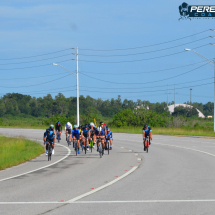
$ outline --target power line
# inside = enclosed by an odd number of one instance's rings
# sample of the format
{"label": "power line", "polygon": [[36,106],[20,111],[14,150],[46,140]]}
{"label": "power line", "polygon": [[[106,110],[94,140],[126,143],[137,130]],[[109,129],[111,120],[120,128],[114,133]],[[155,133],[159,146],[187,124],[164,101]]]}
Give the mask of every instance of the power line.
{"label": "power line", "polygon": [[138,47],[129,48],[119,49],[104,50],[88,49],[83,49],[79,48],[80,50],[93,51],[118,51],[125,50],[138,49],[142,48],[155,46],[164,44],[176,41],[190,37],[200,34],[204,33],[205,32],[209,31],[209,29],[207,30],[205,30],[201,32],[195,34],[180,38],[173,40],[160,43],[150,45]]}
{"label": "power line", "polygon": [[50,58],[43,59],[32,61],[24,62],[14,63],[0,64],[1,65],[8,65],[17,64],[30,63],[35,62],[48,60],[58,58],[67,56],[71,56],[71,52],[70,54],[63,55]]}
{"label": "power line", "polygon": [[[19,68],[5,69],[0,69],[1,70],[14,70],[27,69],[40,67],[54,65],[51,63],[47,63],[49,64],[38,65],[38,66],[24,67]],[[57,62],[57,63],[68,62],[66,61],[70,61],[73,59],[70,59],[66,60]]]}
{"label": "power line", "polygon": [[156,52],[162,51],[178,47],[182,47],[181,46],[196,42],[203,40],[209,37],[205,37],[203,38],[202,38],[198,40],[187,43],[186,43],[179,45],[167,48],[157,50],[151,51],[140,53],[129,54],[123,55],[94,55],[80,54],[80,56],[89,56],[93,57],[91,56],[100,57],[116,57],[120,56],[118,57],[127,56],[131,56],[145,54]]}
{"label": "power line", "polygon": [[[37,78],[50,77],[50,73],[49,75],[41,76],[28,77],[22,78],[15,78],[1,79],[2,80],[19,80],[26,79]],[[63,72],[59,73],[51,74],[51,76],[55,76],[63,74],[65,74],[65,72]]]}
{"label": "power line", "polygon": [[16,58],[4,59],[0,59],[1,60],[14,60],[21,59],[30,58],[43,56],[57,53],[69,50],[73,49],[75,48],[70,48],[62,50],[49,53],[38,55],[31,56],[25,57]]}
{"label": "power line", "polygon": [[[173,78],[178,77],[191,72],[204,66],[209,63],[205,63],[207,64],[204,64],[198,67],[186,72],[180,74],[172,77],[156,81],[148,82],[144,84],[148,84],[149,84],[162,81],[168,80]],[[94,79],[105,82],[109,83],[118,84],[124,84],[128,85],[135,84],[142,84],[144,83],[120,83],[107,81],[96,78],[93,77],[85,74],[84,75],[93,79]]]}
{"label": "power line", "polygon": [[[134,92],[108,92],[96,91],[84,90],[80,90],[82,91],[95,92],[99,93],[97,92],[102,93],[120,93],[118,94],[123,93],[131,94],[135,93],[136,94],[150,92],[154,92],[167,91],[165,90],[160,90],[152,91],[148,91]],[[193,87],[201,86],[211,84],[215,83],[214,82],[210,82],[208,83],[197,85],[185,87],[177,88],[175,89],[183,89]],[[168,89],[171,90],[175,90],[173,89]]]}
{"label": "power line", "polygon": [[[117,63],[126,63],[135,62],[149,60],[161,58],[167,57],[179,54],[186,52],[184,49],[183,51],[170,54],[156,57],[144,59],[137,60],[133,60],[119,61],[110,62],[109,60],[109,62],[97,61],[82,60],[78,60],[80,61],[92,63],[112,63],[110,64]],[[200,46],[193,49],[197,49],[207,45],[209,44],[207,44]]]}
{"label": "power line", "polygon": [[[119,73],[117,74],[115,71],[114,73],[106,72],[100,73],[102,72],[95,73],[97,72],[90,72],[91,73],[96,74],[109,75],[111,74],[116,75],[122,75],[133,74],[131,75],[136,74],[141,74],[148,73],[146,74],[160,72],[164,71],[177,69],[193,65],[199,64],[204,62],[205,64],[205,61],[202,61],[200,62],[189,64],[182,66],[170,68],[161,70],[157,70],[153,71],[142,72],[134,73],[135,72],[129,73]],[[84,73],[88,73],[88,72],[82,71],[80,72]]]}
{"label": "power line", "polygon": [[56,81],[69,76],[70,74],[67,75],[53,80],[49,80],[49,81],[37,84],[25,86],[14,87],[0,86],[0,87],[5,88],[16,88],[29,87],[41,85],[55,81]]}

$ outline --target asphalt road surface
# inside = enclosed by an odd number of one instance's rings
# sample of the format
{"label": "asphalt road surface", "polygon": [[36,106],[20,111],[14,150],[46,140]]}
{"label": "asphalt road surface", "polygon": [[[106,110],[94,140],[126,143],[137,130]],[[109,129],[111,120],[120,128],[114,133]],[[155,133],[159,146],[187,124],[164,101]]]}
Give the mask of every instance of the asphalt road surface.
{"label": "asphalt road surface", "polygon": [[[93,152],[88,151],[86,155],[82,152],[77,157],[72,147],[67,147],[64,133],[61,142],[55,146],[55,153],[52,157],[52,161],[48,163],[47,158],[44,154],[30,161],[20,165],[0,171],[0,214],[19,214],[23,215],[28,214],[78,214],[82,215],[89,214],[95,215],[100,214],[108,215],[123,214],[148,214],[152,215],[157,214],[162,215],[189,214],[215,214],[215,141],[211,138],[197,138],[153,135],[152,145],[149,148],[149,153],[143,152],[142,137],[140,134],[114,134],[114,142],[113,149],[108,156],[107,153],[101,159],[94,148]],[[43,130],[23,129],[5,129],[1,128],[0,134],[7,136],[23,136],[29,139],[42,140]]]}

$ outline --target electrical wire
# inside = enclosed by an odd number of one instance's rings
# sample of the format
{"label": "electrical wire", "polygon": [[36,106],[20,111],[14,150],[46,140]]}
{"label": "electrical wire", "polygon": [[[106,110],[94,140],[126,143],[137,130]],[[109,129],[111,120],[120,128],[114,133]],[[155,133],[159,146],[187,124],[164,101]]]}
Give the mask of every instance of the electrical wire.
{"label": "electrical wire", "polygon": [[[200,62],[184,65],[184,66],[175,67],[161,70],[149,71],[145,72],[141,72],[135,73],[136,72],[128,73],[118,73],[118,74],[115,72],[116,73],[104,72],[97,72],[99,73],[94,72],[90,72],[90,73],[104,75],[111,75],[109,74],[113,75],[111,74],[115,75],[125,75],[133,74],[131,75],[136,74],[143,74],[147,73],[146,74],[159,72],[171,70],[177,69],[193,65],[199,64],[205,62],[205,60]],[[83,73],[87,73],[89,72],[81,71],[79,72]]]}
{"label": "electrical wire", "polygon": [[69,56],[73,53],[71,53],[69,54],[63,55],[50,58],[48,58],[39,60],[24,62],[14,63],[0,64],[1,65],[6,65],[19,64],[30,63],[35,62],[48,60],[62,57]]}
{"label": "electrical wire", "polygon": [[29,87],[42,85],[48,83],[59,80],[66,77],[70,76],[70,74],[67,75],[53,80],[49,80],[49,81],[37,84],[25,86],[14,87],[0,86],[0,87],[5,88],[16,88]]}
{"label": "electrical wire", "polygon": [[[37,65],[39,66],[24,67],[19,68],[5,69],[0,69],[1,70],[14,70],[27,69],[35,68],[40,67],[54,65],[51,63],[47,63],[49,64]],[[70,61],[74,59],[69,59],[67,60],[56,62],[59,63]]]}
{"label": "electrical wire", "polygon": [[16,58],[4,59],[0,59],[1,60],[12,60],[23,59],[37,57],[48,55],[57,53],[69,50],[70,50],[75,48],[70,48],[62,50],[49,53],[38,55],[23,57]]}
{"label": "electrical wire", "polygon": [[[109,60],[109,62],[97,61],[82,60],[78,60],[80,61],[92,63],[112,63],[110,64],[117,63],[125,63],[136,62],[140,61],[151,60],[161,58],[167,57],[179,54],[186,52],[184,49],[183,51],[170,54],[156,57],[144,59],[136,60],[119,61],[110,62]],[[209,44],[207,44],[200,46],[193,49],[197,49],[207,45]]]}
{"label": "electrical wire", "polygon": [[79,48],[79,50],[92,51],[118,51],[127,50],[138,49],[142,48],[155,46],[160,45],[161,45],[172,42],[187,38],[200,34],[204,33],[210,30],[208,29],[209,30],[205,30],[201,32],[195,34],[180,38],[173,40],[160,43],[150,45],[138,47],[129,48],[119,49],[103,50],[89,49],[85,49]]}
{"label": "electrical wire", "polygon": [[140,53],[129,54],[123,55],[93,55],[81,54],[78,55],[82,56],[89,56],[93,57],[91,56],[100,57],[118,57],[129,56],[133,56],[145,54],[156,52],[167,50],[178,47],[182,47],[181,46],[189,44],[203,40],[207,38],[208,38],[210,37],[206,37],[202,38],[198,40],[187,43],[182,44],[175,46],[167,48],[157,50],[151,51]]}
{"label": "electrical wire", "polygon": [[[144,83],[145,85],[148,84],[149,84],[162,81],[168,80],[173,78],[178,77],[191,72],[204,66],[208,64],[207,62],[206,64],[204,64],[198,67],[188,71],[175,76],[170,77],[165,79],[155,81]],[[124,84],[128,85],[137,84],[144,84],[142,83],[120,83],[107,81],[96,78],[85,74],[84,75],[90,78],[105,82],[109,83],[118,84]]]}
{"label": "electrical wire", "polygon": [[[152,92],[156,92],[167,91],[165,90],[148,91],[143,91],[139,92],[141,91],[135,92],[108,92],[96,91],[84,90],[80,90],[83,91],[93,92],[102,93],[119,93],[117,94],[124,93],[131,94],[136,93],[134,94],[145,93]],[[176,88],[178,90],[179,89],[183,89],[193,87],[201,86],[211,84],[215,83],[214,82],[211,82],[207,83],[198,85],[190,86],[186,87]],[[168,89],[171,90],[175,90],[173,89]]]}

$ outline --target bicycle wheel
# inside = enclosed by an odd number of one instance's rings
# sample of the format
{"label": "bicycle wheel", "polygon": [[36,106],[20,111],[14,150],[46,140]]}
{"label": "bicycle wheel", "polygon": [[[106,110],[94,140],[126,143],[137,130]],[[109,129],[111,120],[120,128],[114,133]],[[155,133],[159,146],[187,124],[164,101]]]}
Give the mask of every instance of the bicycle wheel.
{"label": "bicycle wheel", "polygon": [[92,137],[90,141],[91,152],[92,154],[93,142]]}
{"label": "bicycle wheel", "polygon": [[85,138],[85,155],[87,151],[87,138]]}
{"label": "bicycle wheel", "polygon": [[102,146],[100,141],[99,148],[100,158],[102,158]]}
{"label": "bicycle wheel", "polygon": [[77,140],[75,140],[75,145],[76,155],[77,157],[78,151],[78,145]]}
{"label": "bicycle wheel", "polygon": [[149,140],[147,138],[146,145],[146,152],[148,153],[149,144]]}
{"label": "bicycle wheel", "polygon": [[60,141],[60,136],[59,132],[57,136],[58,138],[58,144]]}
{"label": "bicycle wheel", "polygon": [[108,145],[107,143],[108,151],[108,155],[109,155],[110,143],[109,139],[108,141]]}
{"label": "bicycle wheel", "polygon": [[52,153],[51,149],[52,151],[51,146],[49,142],[48,151],[48,162],[50,160],[51,162],[51,151]]}

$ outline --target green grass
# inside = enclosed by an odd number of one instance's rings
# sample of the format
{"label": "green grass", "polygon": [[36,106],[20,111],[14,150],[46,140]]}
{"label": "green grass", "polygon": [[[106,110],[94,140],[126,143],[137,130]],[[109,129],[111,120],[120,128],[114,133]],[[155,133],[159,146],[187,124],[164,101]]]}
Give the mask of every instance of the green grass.
{"label": "green grass", "polygon": [[28,140],[20,138],[12,138],[8,137],[0,136],[0,170],[20,164],[32,159],[38,156],[43,153],[44,153],[44,147],[42,146],[38,143]]}
{"label": "green grass", "polygon": [[[208,136],[215,137],[215,132],[212,131],[214,130],[204,129],[184,128],[158,128],[154,127],[156,128],[152,128],[152,134],[172,135],[180,135],[197,136]],[[142,127],[130,127],[122,128],[113,128],[112,126],[111,130],[114,132],[123,133],[142,133]]]}

